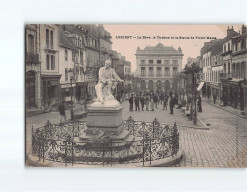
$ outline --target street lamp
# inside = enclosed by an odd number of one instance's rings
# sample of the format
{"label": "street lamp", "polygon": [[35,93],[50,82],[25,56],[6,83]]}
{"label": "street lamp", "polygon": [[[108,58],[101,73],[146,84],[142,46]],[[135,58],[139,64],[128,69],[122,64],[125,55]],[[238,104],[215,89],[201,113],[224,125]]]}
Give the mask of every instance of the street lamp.
{"label": "street lamp", "polygon": [[68,75],[70,79],[71,89],[71,120],[74,120],[73,103],[72,99],[73,97],[73,87],[72,86],[73,82],[72,84],[73,78],[73,72],[71,68],[68,72]]}

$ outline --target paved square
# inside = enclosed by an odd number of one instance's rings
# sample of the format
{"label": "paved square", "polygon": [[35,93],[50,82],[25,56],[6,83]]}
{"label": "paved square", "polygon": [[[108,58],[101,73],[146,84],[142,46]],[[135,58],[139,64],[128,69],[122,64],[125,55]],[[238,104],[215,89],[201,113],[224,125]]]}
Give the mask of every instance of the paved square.
{"label": "paved square", "polygon": [[[193,128],[193,122],[186,118],[180,109],[174,109],[174,115],[169,115],[169,110],[167,111],[162,110],[162,106],[158,104],[158,108],[153,111],[137,111],[129,112],[129,105],[126,100],[123,104],[124,107],[123,112],[123,119],[125,120],[131,115],[135,121],[143,121],[150,122],[156,117],[160,123],[174,124],[175,121],[180,127],[180,146],[184,153],[183,160],[172,166],[177,167],[247,167],[247,120],[236,116],[219,108],[213,106],[207,103],[203,102],[202,106],[203,108],[203,113],[197,113],[204,123],[211,125],[209,130]],[[56,112],[44,114],[28,117],[26,121],[27,127],[27,133],[26,137],[27,141],[27,151],[30,151],[31,137],[31,128],[33,124],[35,128],[41,126],[49,119],[53,123],[58,123],[60,120],[60,115]],[[71,117],[69,111],[67,111],[67,118]]]}

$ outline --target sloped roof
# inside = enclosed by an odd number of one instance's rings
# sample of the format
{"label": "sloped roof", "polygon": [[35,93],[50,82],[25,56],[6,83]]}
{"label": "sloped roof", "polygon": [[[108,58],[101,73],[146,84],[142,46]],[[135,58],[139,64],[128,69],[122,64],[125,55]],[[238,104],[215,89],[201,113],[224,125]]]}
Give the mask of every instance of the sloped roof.
{"label": "sloped roof", "polygon": [[226,41],[228,38],[226,37],[223,39],[219,39],[214,45],[211,50],[211,55],[213,55],[217,54],[221,51],[223,50],[223,45]]}
{"label": "sloped roof", "polygon": [[60,38],[59,43],[61,47],[66,47],[64,48],[72,49],[72,51],[75,47],[75,46],[66,36],[64,31],[60,30]]}
{"label": "sloped roof", "polygon": [[233,40],[237,42],[242,39],[246,37],[247,37],[247,33],[242,34],[238,35],[230,38],[234,39]]}

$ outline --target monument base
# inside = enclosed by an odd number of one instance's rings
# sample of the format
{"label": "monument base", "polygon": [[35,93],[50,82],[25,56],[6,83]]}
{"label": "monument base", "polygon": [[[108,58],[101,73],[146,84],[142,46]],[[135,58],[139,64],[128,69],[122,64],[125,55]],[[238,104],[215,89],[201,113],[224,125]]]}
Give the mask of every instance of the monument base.
{"label": "monument base", "polygon": [[[94,102],[89,108],[87,119],[87,128],[85,131],[85,135],[80,136],[80,138],[84,140],[92,138],[94,136],[99,138],[103,136],[107,136],[112,138],[112,140],[117,140],[119,141],[128,139],[129,135],[129,131],[124,131],[123,127],[123,123],[122,112],[123,107],[118,101],[114,100],[107,100],[109,101],[105,101],[102,105],[100,102]],[[104,133],[103,134],[101,133],[97,134],[97,130],[98,130]]]}

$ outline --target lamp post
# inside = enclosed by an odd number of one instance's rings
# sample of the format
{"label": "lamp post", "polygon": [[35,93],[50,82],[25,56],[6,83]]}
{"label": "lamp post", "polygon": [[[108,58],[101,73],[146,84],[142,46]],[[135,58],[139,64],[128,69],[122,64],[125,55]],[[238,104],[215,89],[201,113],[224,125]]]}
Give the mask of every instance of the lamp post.
{"label": "lamp post", "polygon": [[71,90],[71,120],[74,120],[73,103],[72,99],[73,97],[73,87],[72,86],[73,82],[72,84],[73,78],[73,72],[71,68],[68,72],[69,78],[70,78]]}

